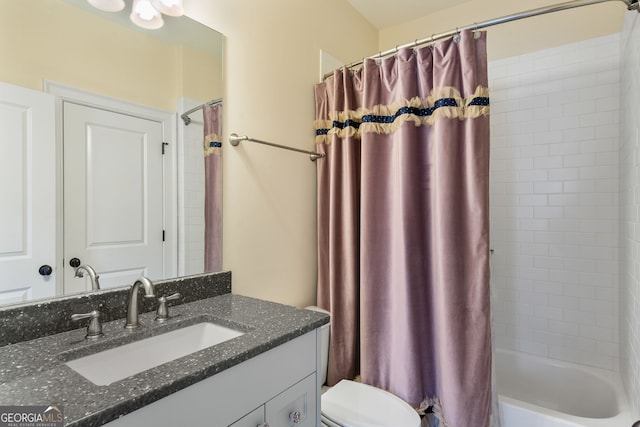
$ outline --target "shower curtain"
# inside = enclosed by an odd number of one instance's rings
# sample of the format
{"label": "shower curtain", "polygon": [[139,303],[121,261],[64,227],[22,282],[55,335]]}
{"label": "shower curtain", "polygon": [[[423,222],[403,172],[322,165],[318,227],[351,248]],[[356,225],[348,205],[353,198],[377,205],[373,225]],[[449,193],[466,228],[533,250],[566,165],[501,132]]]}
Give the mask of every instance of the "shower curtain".
{"label": "shower curtain", "polygon": [[419,49],[400,49],[395,56],[380,60],[367,59],[358,71],[343,69],[315,87],[317,150],[327,156],[318,162],[318,305],[332,312],[328,384],[360,374],[362,381],[394,393],[418,409],[430,406],[442,425],[453,427],[489,427],[491,416],[491,356],[488,246],[489,108],[485,33],[465,31],[450,40]]}
{"label": "shower curtain", "polygon": [[203,106],[204,130],[205,187],[205,272],[222,271],[222,152],[221,135],[222,131],[222,103],[211,105],[207,104]]}

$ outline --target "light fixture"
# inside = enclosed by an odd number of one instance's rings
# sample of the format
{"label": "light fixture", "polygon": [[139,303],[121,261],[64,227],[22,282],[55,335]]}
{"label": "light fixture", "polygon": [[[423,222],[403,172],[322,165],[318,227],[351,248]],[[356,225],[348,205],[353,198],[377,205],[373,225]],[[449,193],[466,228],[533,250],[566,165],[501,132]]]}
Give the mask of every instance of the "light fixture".
{"label": "light fixture", "polygon": [[110,12],[118,12],[124,9],[125,5],[124,0],[87,0],[89,4],[103,11]]}
{"label": "light fixture", "polygon": [[183,0],[152,0],[152,5],[159,11],[163,14],[176,17],[184,15]]}
{"label": "light fixture", "polygon": [[[175,17],[184,15],[183,0],[133,0],[132,9],[130,15],[130,20],[138,26],[147,29],[156,29],[161,28],[164,24],[162,14]],[[109,12],[118,12],[124,9],[126,5],[124,0],[87,0],[88,3],[101,10]]]}
{"label": "light fixture", "polygon": [[157,29],[162,27],[164,23],[161,13],[153,7],[150,0],[134,0],[130,17],[131,21],[142,28],[149,29]]}

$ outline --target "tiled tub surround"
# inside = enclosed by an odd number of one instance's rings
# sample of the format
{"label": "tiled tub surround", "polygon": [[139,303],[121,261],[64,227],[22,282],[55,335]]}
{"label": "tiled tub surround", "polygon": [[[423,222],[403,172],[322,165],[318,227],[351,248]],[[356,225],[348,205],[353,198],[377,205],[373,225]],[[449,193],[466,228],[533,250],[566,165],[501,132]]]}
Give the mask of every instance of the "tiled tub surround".
{"label": "tiled tub surround", "polygon": [[491,126],[491,241],[495,252],[492,258],[492,277],[494,337],[499,347],[611,370],[618,370],[618,146],[620,105],[619,34],[607,36],[496,61],[489,64],[492,109]]}
{"label": "tiled tub surround", "polygon": [[636,14],[625,15],[624,27],[621,36],[621,107],[620,162],[620,342],[621,375],[636,412],[640,419],[640,102],[640,53],[640,16]]}
{"label": "tiled tub surround", "polygon": [[[71,314],[88,312],[99,309],[101,321],[106,322],[126,317],[130,285],[126,287],[85,293],[47,300],[36,301],[24,304],[0,308],[0,346],[34,339],[79,328],[78,323],[70,320]],[[167,296],[177,292],[181,294],[180,298],[169,303],[172,306],[230,293],[231,289],[231,272],[226,272],[204,274],[154,282],[156,297]],[[156,298],[143,298],[141,290],[138,300],[140,313],[155,311],[158,303]]]}
{"label": "tiled tub surround", "polygon": [[[86,322],[70,331],[0,347],[0,401],[4,405],[60,405],[64,406],[65,426],[99,426],[194,384],[315,329],[328,322],[328,316],[319,313],[237,295],[226,294],[170,307],[172,319],[163,324],[154,323],[155,312],[140,314],[141,328],[132,332],[123,329],[124,318],[102,324],[106,338],[91,342],[84,339]],[[202,321],[210,321],[244,331],[242,336],[181,358],[105,386],[95,385],[65,365],[65,361]]]}

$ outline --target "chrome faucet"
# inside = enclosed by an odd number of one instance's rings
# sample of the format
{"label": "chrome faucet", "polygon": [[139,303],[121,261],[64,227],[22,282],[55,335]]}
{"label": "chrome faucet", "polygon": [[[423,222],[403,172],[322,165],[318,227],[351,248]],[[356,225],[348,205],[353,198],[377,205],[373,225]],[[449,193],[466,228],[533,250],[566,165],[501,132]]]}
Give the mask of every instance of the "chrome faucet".
{"label": "chrome faucet", "polygon": [[146,277],[142,276],[134,282],[130,289],[126,323],[124,328],[133,329],[139,327],[138,312],[138,293],[139,287],[141,284],[144,288],[146,298],[155,297],[153,283]]}
{"label": "chrome faucet", "polygon": [[98,282],[99,277],[96,272],[91,266],[87,264],[88,265],[81,265],[75,269],[75,276],[80,278],[84,277],[84,272],[88,273],[92,286],[92,290],[100,290],[99,280]]}

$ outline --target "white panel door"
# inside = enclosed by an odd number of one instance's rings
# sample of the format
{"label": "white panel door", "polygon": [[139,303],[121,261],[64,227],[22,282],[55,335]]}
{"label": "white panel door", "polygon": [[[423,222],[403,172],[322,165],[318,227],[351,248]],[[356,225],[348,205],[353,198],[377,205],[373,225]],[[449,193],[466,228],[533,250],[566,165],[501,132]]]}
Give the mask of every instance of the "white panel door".
{"label": "white panel door", "polygon": [[156,121],[64,101],[63,105],[64,177],[64,222],[65,294],[91,289],[87,279],[74,278],[74,270],[69,264],[70,259],[77,258],[84,264],[89,264],[99,273],[101,288],[126,285],[143,275],[153,280],[163,278],[163,225],[164,221],[162,139],[162,124]]}
{"label": "white panel door", "polygon": [[[48,94],[0,82],[0,304],[25,301],[36,298],[49,297],[55,295],[55,228],[56,167],[55,154],[55,116],[54,97]],[[50,266],[51,274],[43,275],[39,273],[40,266]]]}

